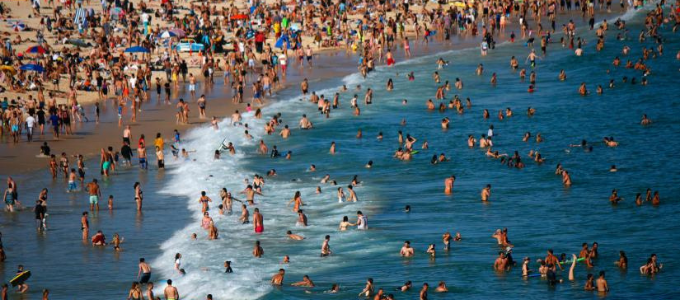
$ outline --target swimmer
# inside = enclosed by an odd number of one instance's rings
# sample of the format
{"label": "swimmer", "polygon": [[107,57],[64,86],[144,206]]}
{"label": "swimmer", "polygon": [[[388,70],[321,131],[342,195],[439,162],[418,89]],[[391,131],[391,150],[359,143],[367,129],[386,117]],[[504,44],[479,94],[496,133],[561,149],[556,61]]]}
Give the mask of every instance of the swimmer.
{"label": "swimmer", "polygon": [[289,239],[296,240],[304,240],[305,238],[305,237],[295,234],[292,233],[292,231],[288,230],[286,233]]}
{"label": "swimmer", "polygon": [[445,191],[443,192],[447,195],[449,195],[452,193],[454,185],[456,178],[454,175],[449,176],[451,177],[446,178],[444,183],[445,187]]}
{"label": "swimmer", "polygon": [[414,254],[414,250],[410,245],[410,241],[405,241],[400,251],[400,255],[403,257],[412,257]]}
{"label": "swimmer", "polygon": [[314,283],[312,281],[309,277],[308,275],[304,275],[302,281],[296,282],[291,284],[291,286],[304,287],[315,287]]}
{"label": "swimmer", "polygon": [[652,123],[652,120],[648,118],[646,114],[644,114],[642,115],[642,119],[640,123],[640,124],[644,126],[649,125]]}
{"label": "swimmer", "polygon": [[489,200],[491,193],[491,185],[489,184],[487,184],[485,188],[482,189],[481,194],[481,199],[483,202],[487,202]]}
{"label": "swimmer", "polygon": [[272,277],[270,281],[272,285],[279,286],[281,286],[283,283],[284,278],[285,274],[285,270],[281,268],[282,269],[279,269],[278,273],[273,276]]}
{"label": "swimmer", "polygon": [[330,239],[330,235],[326,235],[322,244],[321,251],[321,257],[323,257],[328,256],[332,254],[329,244]]}

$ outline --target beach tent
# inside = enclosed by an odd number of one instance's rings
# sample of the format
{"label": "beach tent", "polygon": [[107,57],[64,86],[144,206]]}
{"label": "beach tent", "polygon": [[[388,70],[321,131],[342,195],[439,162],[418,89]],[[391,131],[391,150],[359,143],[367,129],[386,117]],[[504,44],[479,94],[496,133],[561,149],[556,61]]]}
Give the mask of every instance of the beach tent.
{"label": "beach tent", "polygon": [[149,53],[150,51],[150,50],[144,47],[140,46],[136,46],[125,49],[125,52],[130,53]]}
{"label": "beach tent", "polygon": [[42,66],[35,64],[25,64],[27,65],[23,65],[19,68],[22,70],[31,71],[41,72],[44,72],[45,70]]}

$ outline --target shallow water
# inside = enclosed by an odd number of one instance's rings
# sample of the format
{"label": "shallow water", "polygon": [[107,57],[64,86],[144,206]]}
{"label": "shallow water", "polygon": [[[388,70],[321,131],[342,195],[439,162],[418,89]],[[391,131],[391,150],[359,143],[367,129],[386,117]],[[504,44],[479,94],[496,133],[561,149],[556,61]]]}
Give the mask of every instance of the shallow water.
{"label": "shallow water", "polygon": [[[90,221],[92,230],[103,229],[109,239],[114,231],[128,237],[120,254],[85,246],[73,247],[80,234],[74,213],[85,206],[82,194],[51,197],[49,223],[74,225],[72,231],[61,226],[36,239],[13,233],[33,235],[31,214],[2,215],[4,242],[14,256],[4,266],[5,279],[15,272],[12,263],[22,263],[35,272],[29,284],[50,288],[58,299],[77,294],[87,299],[102,295],[123,295],[136,274],[136,259],[145,255],[154,269],[153,279],[162,289],[165,278],[172,278],[182,295],[197,300],[212,292],[216,299],[284,299],[355,298],[368,276],[388,291],[411,279],[415,290],[397,298],[415,298],[422,283],[446,282],[451,294],[429,294],[433,298],[548,297],[593,298],[597,294],[583,291],[586,274],[606,270],[612,298],[648,297],[666,299],[680,297],[673,279],[678,276],[675,214],[679,213],[680,175],[674,167],[677,134],[680,130],[677,74],[679,66],[673,55],[680,45],[679,38],[664,27],[665,55],[646,62],[652,69],[648,87],[639,85],[641,73],[610,65],[625,44],[631,46],[631,54],[621,60],[640,58],[642,45],[635,41],[616,41],[614,29],[609,31],[604,51],[596,54],[594,32],[580,34],[589,41],[581,58],[554,42],[548,48],[548,57],[538,60],[536,92],[530,95],[516,73],[509,69],[509,59],[513,54],[530,73],[524,60],[529,50],[519,43],[500,46],[481,59],[478,49],[452,51],[399,63],[395,68],[380,67],[365,80],[355,74],[343,79],[313,82],[313,89],[331,99],[341,83],[351,88],[357,84],[374,89],[374,105],[363,105],[364,90],[358,92],[362,115],[354,117],[348,103],[354,91],[341,94],[341,108],[332,111],[330,120],[318,115],[316,105],[300,101],[297,89],[282,91],[278,98],[290,100],[276,102],[264,110],[265,120],[244,116],[255,139],[244,140],[242,127],[229,127],[229,119],[222,122],[218,131],[208,127],[195,129],[185,136],[182,147],[195,151],[191,161],[172,161],[165,173],[126,171],[104,184],[104,193],[116,193],[116,210],[112,215],[104,210]],[[515,260],[544,258],[547,248],[559,253],[578,253],[583,242],[598,242],[600,255],[592,270],[578,264],[575,281],[551,288],[541,279],[522,280],[520,266],[502,275],[491,270],[499,249],[491,235],[495,229],[508,227]],[[276,168],[278,176],[265,178],[264,197],[256,198],[265,219],[265,233],[256,237],[251,225],[237,224],[239,202],[234,203],[234,216],[218,216],[214,208],[211,213],[220,231],[220,240],[208,241],[206,232],[200,228],[199,192],[205,190],[216,208],[222,186],[235,193],[244,187],[243,179]],[[293,160],[275,159],[254,154],[266,118],[280,111],[284,122],[294,129],[302,113],[309,115],[316,128],[307,131],[295,130],[287,141],[276,135],[262,137],[270,148],[276,144],[281,152],[293,151]],[[425,100],[433,98],[437,86],[430,77],[435,70],[452,83],[458,76],[466,83],[463,91],[448,91],[446,102],[455,95],[472,100],[473,107],[461,115],[449,110],[444,113],[426,111]],[[483,149],[466,147],[468,133],[480,137],[492,123],[495,127],[494,149],[506,154],[518,150],[527,166],[523,170],[511,169],[485,156]],[[429,142],[430,148],[415,155],[411,162],[394,160],[398,130]],[[318,182],[327,173],[344,188],[356,174],[363,183],[356,189],[360,202],[338,204],[334,186]],[[281,266],[287,270],[285,283],[297,282],[307,273],[319,287],[311,289],[290,287],[272,288],[267,281]],[[297,217],[286,204],[297,190],[301,191],[310,227],[295,227]],[[354,223],[357,209],[368,217],[369,230],[339,232],[336,227],[345,214]],[[636,269],[654,252],[667,267],[655,277],[641,276]],[[660,192],[662,205],[635,207],[634,196],[649,187]],[[146,196],[144,217],[135,217],[132,182],[141,181]],[[211,154],[225,137],[236,145],[238,155],[214,161]],[[451,252],[442,251],[441,235],[446,231],[462,233],[463,242],[453,243]],[[553,170],[558,162],[572,174],[573,186],[565,189]],[[404,240],[410,240],[417,253],[413,259],[402,259],[398,253]],[[329,233],[334,256],[319,258],[320,247],[325,235]],[[452,197],[443,194],[443,179],[454,173],[457,179]],[[620,271],[613,264],[622,249],[629,257],[630,270]],[[187,276],[180,276],[172,268],[176,252],[182,253]],[[478,193],[487,183],[493,186],[490,204],[481,204]],[[543,134],[544,143],[521,142],[525,131]],[[548,160],[542,166],[532,162],[526,153],[537,149]],[[254,240],[260,240],[266,254],[259,260],[251,256]],[[592,152],[567,147],[584,139],[595,144]],[[625,200],[616,207],[609,204],[608,197],[614,187]],[[433,166],[429,162],[433,154],[445,153],[452,161]],[[600,142],[603,136],[614,136],[621,144],[616,148],[607,148]],[[510,106],[516,115],[499,122],[496,113]],[[579,83],[585,81],[593,94],[583,98],[577,94]],[[284,239],[286,229],[307,237],[303,242]],[[437,245],[437,259],[431,260],[424,251],[431,242]],[[342,287],[338,295],[321,295],[335,282]],[[452,63],[444,69],[436,70],[435,59],[440,56]],[[34,190],[46,185],[37,179],[19,189]],[[644,112],[655,122],[645,128],[638,124]],[[442,131],[438,123],[445,116],[451,119],[450,130]],[[231,259],[235,274],[225,274],[221,264]],[[628,23],[633,33],[641,26],[639,16]],[[638,85],[623,84],[622,76],[637,77]],[[484,63],[485,74],[479,77],[473,74],[478,63]],[[386,79],[394,79],[395,91],[385,91]],[[337,155],[328,155],[331,140],[337,143]],[[524,111],[530,106],[536,108],[537,114],[529,119]],[[498,74],[498,85],[492,88],[489,81],[493,72]],[[563,68],[569,79],[561,83],[556,77]],[[603,95],[594,94],[596,83],[606,87]],[[292,256],[290,265],[279,264],[285,254]],[[417,79],[410,83],[405,76],[413,70]],[[491,114],[490,120],[481,119],[485,107]],[[375,163],[372,169],[362,167],[369,159]],[[610,79],[617,81],[614,89],[606,88]],[[364,139],[355,139],[358,128],[363,131]],[[607,170],[614,163],[620,171],[612,173]],[[318,169],[313,173],[305,171],[313,163]],[[413,211],[407,214],[400,211],[409,204]],[[156,250],[140,252],[141,244]],[[194,232],[199,236],[195,242],[188,237]],[[385,140],[374,139],[381,130]],[[61,182],[47,188],[61,189]],[[313,193],[318,185],[324,193]],[[643,46],[655,47],[649,40]]]}

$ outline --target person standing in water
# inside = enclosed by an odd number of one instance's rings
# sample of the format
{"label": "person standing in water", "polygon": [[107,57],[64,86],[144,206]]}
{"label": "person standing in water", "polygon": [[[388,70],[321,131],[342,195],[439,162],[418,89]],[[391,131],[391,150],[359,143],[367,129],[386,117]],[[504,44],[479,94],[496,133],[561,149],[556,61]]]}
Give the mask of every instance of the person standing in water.
{"label": "person standing in water", "polygon": [[140,258],[139,260],[138,269],[138,273],[137,277],[140,281],[139,280],[140,284],[145,284],[149,282],[151,275],[151,267],[146,263],[144,258]]}
{"label": "person standing in water", "polygon": [[166,287],[164,290],[164,294],[165,300],[179,300],[180,298],[178,291],[176,287],[172,286],[172,280],[168,278]]}
{"label": "person standing in water", "polygon": [[93,179],[92,182],[88,183],[87,188],[89,196],[90,208],[91,211],[95,209],[95,206],[97,211],[99,211],[99,206],[98,202],[101,197],[101,192],[97,179]]}
{"label": "person standing in water", "polygon": [[357,211],[357,221],[356,223],[357,229],[361,230],[365,230],[368,229],[367,220],[367,218],[365,217],[361,211]]}
{"label": "person standing in water", "polygon": [[322,244],[321,251],[321,257],[323,257],[331,255],[332,252],[331,252],[329,244],[330,239],[330,235],[326,235]]}
{"label": "person standing in water", "polygon": [[141,185],[139,182],[135,182],[135,184],[133,185],[135,196],[135,200],[138,213],[139,211],[140,213],[142,209],[143,199],[143,192],[141,189]]}
{"label": "person standing in water", "polygon": [[487,202],[489,200],[491,193],[491,185],[489,184],[487,184],[485,188],[481,190],[481,199],[483,202]]}
{"label": "person standing in water", "polygon": [[455,180],[456,179],[454,175],[449,176],[451,177],[446,178],[444,183],[445,185],[445,189],[444,193],[447,195],[451,194],[452,193]]}
{"label": "person standing in water", "polygon": [[253,221],[254,229],[255,233],[263,233],[264,229],[263,220],[263,215],[259,212],[259,208],[255,208],[254,210],[253,217]]}
{"label": "person standing in water", "polygon": [[271,279],[271,284],[277,286],[281,286],[283,283],[284,278],[285,274],[285,270],[283,269],[279,269],[278,273],[274,275]]}

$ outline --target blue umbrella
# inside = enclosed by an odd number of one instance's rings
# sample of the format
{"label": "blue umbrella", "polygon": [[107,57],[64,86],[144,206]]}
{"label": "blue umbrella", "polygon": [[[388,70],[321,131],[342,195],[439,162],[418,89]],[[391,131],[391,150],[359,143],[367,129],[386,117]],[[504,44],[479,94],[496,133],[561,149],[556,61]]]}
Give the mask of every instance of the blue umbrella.
{"label": "blue umbrella", "polygon": [[23,65],[19,68],[22,70],[34,71],[39,72],[44,72],[45,70],[42,66],[35,64],[25,64],[27,65]]}
{"label": "blue umbrella", "polygon": [[[288,36],[287,35],[283,35],[276,41],[275,46],[277,48],[282,48],[284,47],[284,43],[289,42]],[[290,48],[290,43],[288,43],[288,48]]]}
{"label": "blue umbrella", "polygon": [[149,49],[146,48],[141,46],[134,46],[136,47],[131,47],[126,49],[125,52],[130,53],[140,53],[138,52],[144,53],[148,53],[150,52]]}

